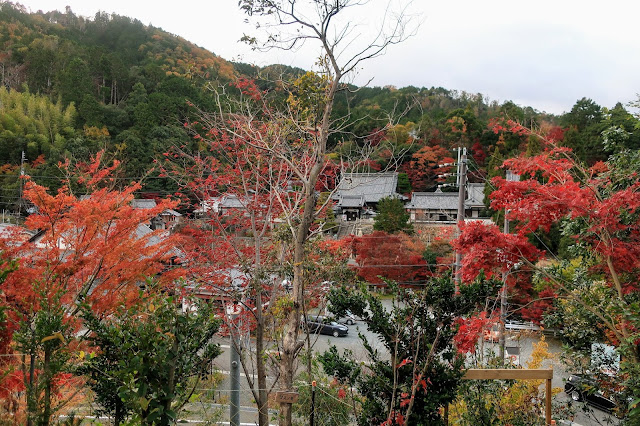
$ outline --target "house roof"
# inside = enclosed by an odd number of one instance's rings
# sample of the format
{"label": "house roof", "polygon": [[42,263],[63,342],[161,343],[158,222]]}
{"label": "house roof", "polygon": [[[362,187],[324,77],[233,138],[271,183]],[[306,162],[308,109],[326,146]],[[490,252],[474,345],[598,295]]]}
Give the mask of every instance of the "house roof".
{"label": "house roof", "polygon": [[136,209],[151,209],[156,207],[157,205],[156,201],[153,199],[133,199],[131,202],[132,207]]}
{"label": "house roof", "polygon": [[412,193],[411,202],[405,207],[408,209],[444,210],[457,210],[458,206],[458,193],[444,193],[440,191],[435,192],[416,192]]}
{"label": "house roof", "polygon": [[239,208],[241,209],[246,207],[246,201],[241,200],[237,195],[233,194],[228,194],[221,197],[219,206],[222,208]]}
{"label": "house roof", "polygon": [[332,198],[337,201],[351,199],[354,197],[362,196],[365,203],[375,203],[383,198],[391,196],[399,196],[396,192],[398,177],[398,173],[392,172],[387,173],[344,173],[337,189]]}
{"label": "house roof", "polygon": [[[457,210],[458,206],[458,192],[444,193],[439,189],[435,192],[414,192],[410,203],[406,205],[406,209],[448,210]],[[484,183],[472,183],[468,185],[467,198],[465,201],[465,207],[470,208],[474,207],[479,208],[484,207]]]}
{"label": "house roof", "polygon": [[363,195],[345,195],[340,198],[339,203],[343,208],[360,208],[364,206],[365,202]]}
{"label": "house roof", "polygon": [[[134,209],[151,209],[156,207],[158,205],[154,199],[132,199],[130,203]],[[84,194],[80,196],[80,200],[83,201],[87,200],[91,198],[92,194]]]}
{"label": "house roof", "polygon": [[[138,239],[143,238],[150,234],[155,233],[148,225],[144,224],[138,224],[136,231],[136,235]],[[156,233],[150,236],[146,244],[147,247],[156,245],[162,241],[166,236],[161,234]]]}
{"label": "house roof", "polygon": [[170,216],[181,217],[182,215],[182,214],[172,209],[165,209],[161,214],[161,216]]}
{"label": "house roof", "polygon": [[244,200],[235,194],[226,194],[219,197],[214,197],[208,198],[200,202],[200,207],[193,212],[198,213],[204,213],[209,211],[218,212],[223,209],[245,209],[249,201],[249,199]]}
{"label": "house roof", "polygon": [[467,198],[465,201],[465,206],[470,207],[475,207],[484,208],[484,193],[485,183],[469,183],[467,187]]}

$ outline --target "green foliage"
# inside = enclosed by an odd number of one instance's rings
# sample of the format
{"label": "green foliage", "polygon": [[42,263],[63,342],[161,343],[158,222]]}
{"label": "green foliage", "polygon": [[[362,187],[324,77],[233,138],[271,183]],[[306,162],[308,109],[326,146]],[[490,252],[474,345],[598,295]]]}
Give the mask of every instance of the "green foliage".
{"label": "green foliage", "polygon": [[592,164],[596,161],[606,159],[604,147],[602,144],[601,134],[605,129],[607,124],[603,123],[604,117],[603,108],[590,99],[582,98],[573,106],[571,111],[562,117],[562,124],[570,129],[564,135],[563,145],[572,148],[576,156],[585,163]]}
{"label": "green foliage", "polygon": [[471,284],[462,286],[457,294],[453,281],[449,278],[432,279],[419,291],[405,290],[390,282],[389,287],[394,295],[391,310],[387,310],[380,300],[363,288],[356,292],[350,291],[343,287],[330,293],[331,311],[337,316],[342,316],[347,310],[360,317],[367,323],[368,329],[375,333],[391,355],[391,361],[387,360],[361,336],[370,362],[366,367],[353,362],[350,354],[340,355],[333,349],[319,358],[326,372],[349,386],[355,386],[363,398],[358,423],[362,425],[379,424],[391,417],[405,416],[414,392],[412,409],[405,421],[410,425],[430,425],[443,424],[439,409],[456,399],[456,391],[464,371],[462,358],[453,346],[453,338],[457,331],[456,318],[470,314],[489,297],[494,297],[501,283],[495,281],[488,281],[481,277]]}
{"label": "green foliage", "polygon": [[398,198],[394,197],[387,197],[380,200],[378,204],[378,213],[374,218],[374,230],[379,231],[383,231],[391,234],[401,232],[409,234],[413,233],[413,227],[409,220],[410,216],[408,212],[405,210],[403,202]]}
{"label": "green foliage", "polygon": [[101,407],[98,412],[110,414],[119,422],[125,420],[130,413],[134,420],[146,424],[167,424],[175,422],[179,412],[189,400],[198,384],[199,378],[207,373],[211,361],[220,353],[219,346],[209,342],[219,327],[219,320],[215,318],[210,306],[203,302],[184,296],[198,308],[185,313],[181,311],[180,297],[154,293],[141,294],[139,302],[130,307],[121,306],[114,314],[107,318],[96,315],[87,305],[83,306],[82,315],[89,333],[86,340],[99,351],[88,359],[79,372],[87,375],[91,386]]}
{"label": "green foliage", "polygon": [[70,343],[73,338],[72,327],[66,319],[65,309],[61,303],[62,291],[58,291],[51,294],[46,287],[37,283],[34,287],[38,298],[36,303],[30,306],[30,312],[17,313],[20,318],[18,329],[12,336],[18,353],[26,354],[25,360],[22,364],[23,375],[26,392],[27,416],[30,423],[41,425],[49,425],[59,410],[64,407],[64,401],[60,400],[59,392],[63,374],[69,374],[72,370]]}
{"label": "green foliage", "polygon": [[312,372],[310,376],[307,369],[299,375],[298,379],[301,383],[297,388],[299,395],[298,402],[293,405],[294,425],[306,425],[310,424],[310,418],[313,389],[311,383],[314,379],[317,385],[315,390],[314,405],[315,409],[314,416],[314,424],[318,426],[341,426],[349,424],[353,418],[352,396],[349,387],[322,373],[319,361],[315,357],[311,359]]}
{"label": "green foliage", "polygon": [[26,92],[9,91],[4,87],[0,87],[0,163],[20,164],[21,151],[25,151],[28,160],[34,161],[41,153],[48,157],[53,150],[60,150],[64,145],[66,139],[74,134],[75,109],[71,107],[64,108],[60,102],[51,102],[47,97],[36,95]]}
{"label": "green foliage", "polygon": [[408,177],[406,173],[399,173],[398,176],[397,191],[402,194],[409,194],[411,191],[411,184]]}
{"label": "green foliage", "polygon": [[59,75],[59,90],[62,95],[62,99],[64,104],[74,103],[78,106],[85,95],[92,92],[92,84],[89,71],[89,68],[86,62],[79,58],[74,58],[68,65]]}

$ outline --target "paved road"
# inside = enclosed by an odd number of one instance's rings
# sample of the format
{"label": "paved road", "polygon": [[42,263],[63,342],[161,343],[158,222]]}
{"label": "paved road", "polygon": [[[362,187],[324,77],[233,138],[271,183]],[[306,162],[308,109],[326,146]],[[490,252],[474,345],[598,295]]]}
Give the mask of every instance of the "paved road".
{"label": "paved road", "polygon": [[[373,347],[383,353],[388,353],[375,334],[368,330],[365,323],[360,322],[349,327],[348,336],[335,338],[331,336],[313,335],[315,353],[321,353],[335,345],[341,353],[345,349],[351,350],[359,361],[367,361],[366,352],[358,335],[360,332]],[[539,340],[539,336],[524,332],[510,332],[508,337],[506,346],[518,347],[520,352],[519,365],[527,366],[530,361],[534,346]],[[596,409],[577,404],[577,413],[574,419],[575,425],[593,426],[620,423],[617,419]],[[561,345],[559,341],[551,336],[547,336],[548,350],[558,356],[554,359],[544,363],[543,368],[554,368],[554,376],[552,383],[554,388],[564,388],[564,382],[569,374],[558,360],[561,352]],[[247,406],[241,414],[243,422],[257,420],[255,405],[246,380],[240,380],[244,383],[241,395],[241,405]],[[216,361],[217,368],[222,371],[229,371],[229,353],[230,349],[228,340],[223,339],[219,342],[223,345],[223,353]],[[481,342],[483,351],[498,351],[497,343]],[[554,397],[555,403],[566,403],[571,400],[563,391]],[[226,379],[218,388],[223,390],[228,389],[228,382]],[[270,378],[270,384],[277,373],[274,371]],[[390,306],[391,301],[384,301],[385,306]],[[222,401],[226,400],[226,396],[221,392]]]}

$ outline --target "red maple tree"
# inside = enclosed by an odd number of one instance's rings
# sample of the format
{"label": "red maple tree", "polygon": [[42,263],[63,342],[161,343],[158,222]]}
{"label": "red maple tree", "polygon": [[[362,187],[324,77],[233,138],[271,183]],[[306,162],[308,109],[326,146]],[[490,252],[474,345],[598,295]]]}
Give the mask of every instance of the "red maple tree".
{"label": "red maple tree", "polygon": [[[469,278],[478,269],[502,271],[519,261],[537,268],[534,260],[548,254],[537,251],[526,237],[539,232],[546,233],[556,224],[564,224],[565,234],[590,253],[592,260],[591,272],[604,279],[612,289],[618,304],[628,305],[626,295],[637,292],[640,273],[640,187],[637,169],[622,173],[616,169],[619,158],[587,168],[575,159],[570,149],[557,146],[554,140],[543,135],[538,135],[512,121],[496,125],[497,130],[539,139],[543,152],[533,157],[522,156],[506,160],[503,167],[521,176],[520,181],[509,181],[500,177],[494,178],[492,182],[496,189],[491,195],[493,210],[507,210],[507,217],[512,221],[514,234],[502,234],[496,226],[481,229],[479,225],[466,225],[456,245],[466,255],[463,264],[463,277]],[[636,331],[626,322],[584,301],[580,304],[599,319],[614,343],[628,340]],[[538,316],[551,305],[548,300],[553,297],[572,297],[561,281],[549,277],[551,287],[537,296],[541,299],[527,307],[530,316]]]}
{"label": "red maple tree", "polygon": [[[177,255],[172,237],[165,231],[153,231],[149,226],[152,220],[166,209],[174,207],[175,203],[165,200],[152,209],[136,209],[130,204],[141,185],[135,182],[120,188],[115,187],[114,171],[119,167],[117,161],[110,167],[103,166],[103,156],[101,152],[89,163],[72,168],[69,164],[62,165],[69,174],[69,181],[54,194],[50,194],[46,188],[25,177],[24,196],[35,212],[27,217],[24,226],[36,234],[26,239],[24,228],[16,227],[0,236],[0,255],[3,263],[15,262],[16,268],[8,273],[1,287],[2,304],[8,317],[2,355],[8,359],[13,350],[7,343],[20,322],[26,321],[54,300],[59,301],[65,312],[65,320],[74,331],[81,327],[77,315],[79,302],[87,302],[97,311],[107,313],[120,302],[133,303],[148,276],[170,285],[180,273],[179,269],[165,270],[170,258]],[[4,363],[2,389],[6,394],[19,392],[22,385],[17,381],[12,363]],[[20,375],[21,382],[34,380],[33,375]],[[63,383],[56,378],[53,383]]]}
{"label": "red maple tree", "polygon": [[425,146],[412,155],[411,160],[403,167],[403,171],[406,171],[414,191],[424,191],[432,188],[439,182],[443,182],[445,178],[439,178],[439,176],[449,172],[452,167],[439,167],[446,163],[453,164],[454,160],[450,156],[449,150],[438,145],[434,146]]}
{"label": "red maple tree", "polygon": [[356,256],[356,261],[358,265],[356,269],[359,277],[372,284],[383,284],[383,278],[395,281],[402,285],[422,285],[430,274],[426,261],[423,257],[424,247],[422,242],[405,234],[388,234],[382,231],[376,231],[370,234],[354,238],[353,243],[353,249]]}

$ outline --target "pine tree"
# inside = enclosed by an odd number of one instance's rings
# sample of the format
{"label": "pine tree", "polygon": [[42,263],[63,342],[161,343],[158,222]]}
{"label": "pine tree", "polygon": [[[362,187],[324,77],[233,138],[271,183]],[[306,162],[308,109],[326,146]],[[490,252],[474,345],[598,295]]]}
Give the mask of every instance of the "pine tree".
{"label": "pine tree", "polygon": [[411,235],[414,232],[413,227],[409,222],[409,213],[405,210],[404,205],[400,199],[395,197],[387,197],[380,200],[378,204],[378,213],[374,220],[374,230],[384,231],[391,234],[400,232],[404,232]]}

